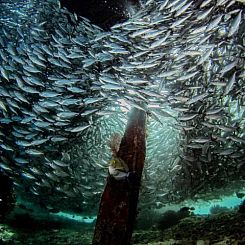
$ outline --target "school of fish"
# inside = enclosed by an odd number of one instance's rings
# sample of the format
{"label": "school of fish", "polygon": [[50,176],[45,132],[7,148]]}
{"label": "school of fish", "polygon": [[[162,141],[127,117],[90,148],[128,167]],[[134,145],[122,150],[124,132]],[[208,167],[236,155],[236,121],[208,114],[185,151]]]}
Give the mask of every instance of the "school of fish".
{"label": "school of fish", "polygon": [[[152,0],[142,3],[140,10],[132,12],[128,20],[113,26],[110,31],[105,31],[84,18],[70,13],[55,0],[50,0],[43,3],[34,0],[32,5],[24,6],[21,12],[18,3],[9,5],[7,1],[1,7],[0,30],[0,170],[13,179],[15,191],[21,199],[35,202],[46,208],[82,212],[95,213],[108,175],[107,164],[111,155],[107,142],[113,133],[123,133],[127,120],[127,112],[133,107],[146,111],[148,116],[147,129],[147,154],[143,176],[140,201],[142,206],[156,208],[168,202],[176,202],[190,198],[194,198],[215,188],[220,188],[245,179],[245,107],[244,103],[245,87],[245,5],[239,1],[215,0],[174,0],[156,1]],[[24,11],[34,11],[33,19],[29,19]]]}

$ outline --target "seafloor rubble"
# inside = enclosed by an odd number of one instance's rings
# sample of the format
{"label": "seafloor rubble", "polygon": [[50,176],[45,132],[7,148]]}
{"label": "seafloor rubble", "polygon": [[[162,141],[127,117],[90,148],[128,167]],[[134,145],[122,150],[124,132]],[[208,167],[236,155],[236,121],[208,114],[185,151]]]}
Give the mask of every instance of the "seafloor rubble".
{"label": "seafloor rubble", "polygon": [[[133,240],[132,244],[143,245],[179,244],[188,245],[196,244],[201,245],[214,244],[218,245],[225,244],[234,244],[239,245],[245,244],[245,213],[234,212],[205,216],[193,216],[182,219],[177,225],[162,231],[155,228],[148,230],[136,230],[133,235]],[[7,224],[0,224],[0,244],[23,244],[28,245],[32,244],[67,245],[67,244],[76,245],[80,244],[87,245],[91,244],[93,233],[91,225],[84,225],[72,223],[68,224],[58,222],[48,223],[46,225],[44,221],[35,223],[35,219],[31,221],[29,216],[29,221],[25,223],[25,217],[22,217],[22,224],[14,222],[13,220]],[[29,223],[29,227],[25,225]]]}
{"label": "seafloor rubble", "polygon": [[194,216],[186,218],[180,221],[180,223],[174,226],[163,231],[155,230],[144,232],[134,232],[134,244],[182,244],[186,245],[191,244],[245,244],[245,214],[237,213],[225,213],[223,214],[219,214],[207,216]]}

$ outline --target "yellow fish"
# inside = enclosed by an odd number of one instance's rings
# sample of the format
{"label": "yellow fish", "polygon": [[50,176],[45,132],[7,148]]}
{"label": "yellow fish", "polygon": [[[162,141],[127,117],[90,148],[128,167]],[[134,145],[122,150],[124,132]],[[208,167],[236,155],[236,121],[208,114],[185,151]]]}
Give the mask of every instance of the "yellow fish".
{"label": "yellow fish", "polygon": [[114,169],[124,172],[128,172],[129,170],[127,164],[121,159],[117,157],[112,157],[114,158],[110,160],[109,165],[113,167]]}

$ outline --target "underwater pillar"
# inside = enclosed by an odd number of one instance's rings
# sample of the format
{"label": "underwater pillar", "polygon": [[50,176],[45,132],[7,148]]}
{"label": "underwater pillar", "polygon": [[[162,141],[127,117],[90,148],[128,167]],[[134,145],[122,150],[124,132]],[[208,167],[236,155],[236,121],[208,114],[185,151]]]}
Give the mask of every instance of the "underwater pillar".
{"label": "underwater pillar", "polygon": [[120,146],[117,156],[123,160],[128,166],[130,171],[135,171],[134,179],[129,180],[115,180],[112,176],[108,176],[106,185],[102,195],[93,238],[93,245],[129,245],[131,240],[134,225],[136,217],[139,192],[141,177],[144,165],[146,148],[145,143],[145,128],[146,116],[145,111],[134,108],[131,112],[127,126],[123,137]]}

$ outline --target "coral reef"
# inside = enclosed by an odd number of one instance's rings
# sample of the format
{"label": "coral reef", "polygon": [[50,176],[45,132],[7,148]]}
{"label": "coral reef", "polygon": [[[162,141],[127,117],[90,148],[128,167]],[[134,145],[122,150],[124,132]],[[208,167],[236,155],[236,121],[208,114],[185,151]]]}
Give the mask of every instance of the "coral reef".
{"label": "coral reef", "polygon": [[215,205],[211,207],[209,211],[211,215],[212,214],[220,214],[232,211],[229,209],[229,208],[218,205]]}

